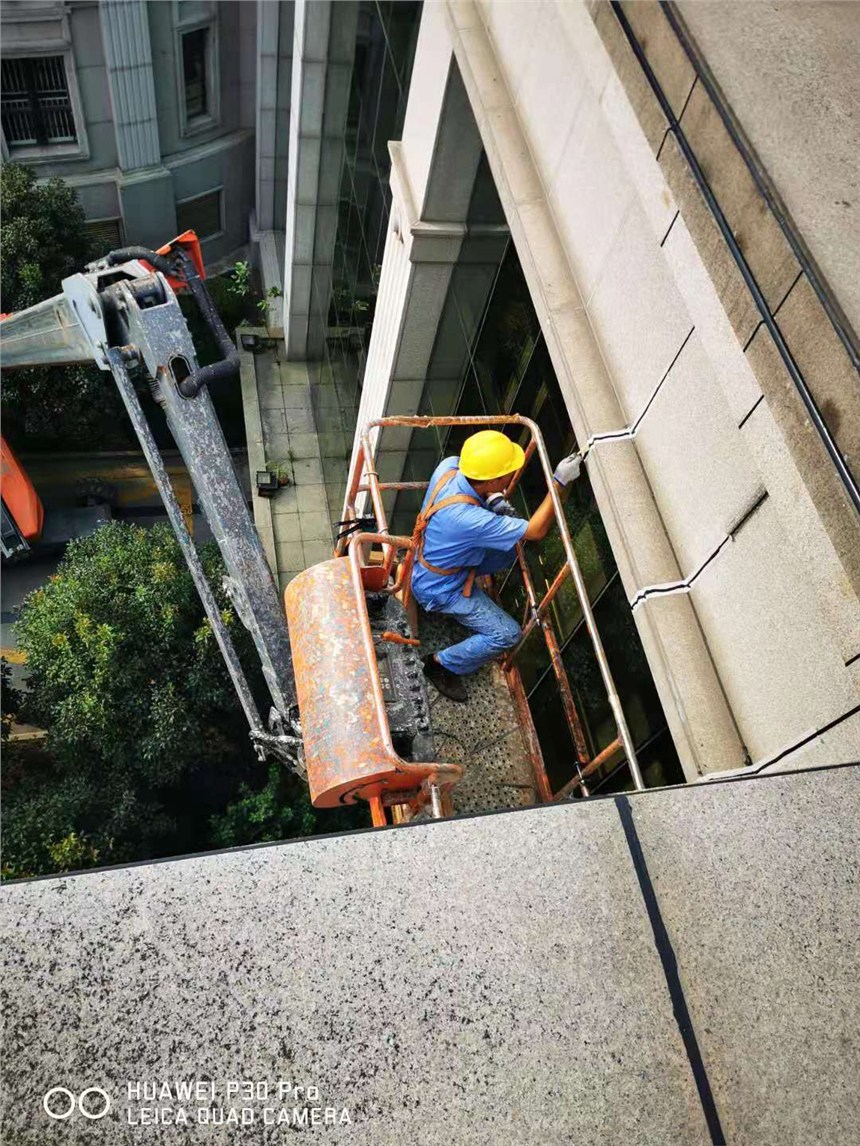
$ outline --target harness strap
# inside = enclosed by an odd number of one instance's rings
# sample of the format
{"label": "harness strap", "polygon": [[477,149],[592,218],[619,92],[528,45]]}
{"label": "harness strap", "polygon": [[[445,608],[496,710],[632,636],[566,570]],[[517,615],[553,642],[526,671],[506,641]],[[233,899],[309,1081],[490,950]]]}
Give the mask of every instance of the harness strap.
{"label": "harness strap", "polygon": [[[465,494],[452,495],[437,502],[436,498],[458,471],[452,468],[442,476],[432,491],[426,507],[417,516],[412,538],[414,558],[425,568],[434,573],[441,575],[452,575],[463,571],[464,566],[447,569],[435,566],[424,558],[423,552],[425,531],[430,518],[440,510],[454,504],[471,504],[481,507],[482,503],[478,498]],[[463,587],[463,596],[470,597],[477,572],[476,568],[471,567]]]}

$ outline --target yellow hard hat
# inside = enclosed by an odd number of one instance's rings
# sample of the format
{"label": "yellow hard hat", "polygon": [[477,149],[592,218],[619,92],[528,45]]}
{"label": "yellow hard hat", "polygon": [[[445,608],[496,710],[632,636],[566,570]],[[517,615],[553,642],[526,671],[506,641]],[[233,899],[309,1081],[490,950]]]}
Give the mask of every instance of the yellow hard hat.
{"label": "yellow hard hat", "polygon": [[519,470],[524,465],[525,457],[523,449],[504,434],[494,430],[483,430],[469,437],[464,443],[460,456],[459,468],[468,479],[479,481],[489,481]]}

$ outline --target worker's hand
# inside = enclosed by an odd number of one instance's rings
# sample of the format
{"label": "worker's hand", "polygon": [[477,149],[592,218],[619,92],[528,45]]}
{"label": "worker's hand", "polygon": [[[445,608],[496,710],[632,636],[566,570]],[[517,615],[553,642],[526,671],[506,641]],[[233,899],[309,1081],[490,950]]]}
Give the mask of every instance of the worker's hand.
{"label": "worker's hand", "polygon": [[566,487],[578,478],[580,473],[582,458],[580,452],[574,452],[560,461],[557,466],[553,475],[555,481],[562,487]]}
{"label": "worker's hand", "polygon": [[487,507],[492,512],[499,516],[514,517],[518,516],[516,510],[512,504],[506,499],[502,493],[493,493],[487,499]]}

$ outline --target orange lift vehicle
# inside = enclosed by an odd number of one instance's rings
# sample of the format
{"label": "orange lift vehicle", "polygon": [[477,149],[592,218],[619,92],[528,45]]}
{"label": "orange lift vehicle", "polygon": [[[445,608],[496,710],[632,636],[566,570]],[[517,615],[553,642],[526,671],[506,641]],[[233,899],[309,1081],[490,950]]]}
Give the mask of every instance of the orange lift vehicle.
{"label": "orange lift vehicle", "polygon": [[[288,585],[282,605],[258,535],[252,521],[208,393],[208,383],[238,373],[239,357],[206,290],[199,244],[191,231],[156,251],[135,247],[117,250],[63,281],[61,294],[0,322],[2,369],[92,362],[113,377],[146,457],[249,724],[251,739],[260,758],[275,757],[307,779],[314,805],[328,808],[367,800],[376,827],[421,816],[450,816],[457,805],[452,790],[464,772],[460,765],[438,760],[430,705],[408,607],[414,542],[389,533],[383,498],[385,491],[424,488],[426,483],[382,483],[377,476],[373,440],[384,426],[507,425],[528,438],[524,465],[538,464],[551,494],[566,561],[540,601],[520,545],[518,553],[527,599],[523,641],[505,659],[505,675],[532,765],[538,797],[546,802],[576,790],[587,796],[587,778],[611,756],[624,755],[635,787],[643,785],[633,745],[601,642],[538,426],[519,416],[467,418],[393,417],[371,422],[362,432],[349,474],[344,527],[329,559],[302,572]],[[253,639],[272,702],[267,717],[261,716],[205,575],[135,388],[145,384],[159,402],[226,566],[224,586]],[[550,617],[550,603],[568,579],[574,584],[616,725],[617,737],[601,754],[591,759]],[[517,654],[536,627],[543,632],[576,750],[576,777],[561,794],[551,791],[517,667]],[[4,534],[8,512],[23,540],[38,534],[40,507],[34,492],[10,451],[8,486],[4,446]],[[202,368],[175,293],[188,289],[223,358]]]}
{"label": "orange lift vehicle", "polygon": [[36,543],[41,536],[44,522],[44,512],[42,504],[29,478],[5,438],[0,438],[0,490],[2,494],[2,529],[0,541],[4,558],[10,558],[26,551]]}

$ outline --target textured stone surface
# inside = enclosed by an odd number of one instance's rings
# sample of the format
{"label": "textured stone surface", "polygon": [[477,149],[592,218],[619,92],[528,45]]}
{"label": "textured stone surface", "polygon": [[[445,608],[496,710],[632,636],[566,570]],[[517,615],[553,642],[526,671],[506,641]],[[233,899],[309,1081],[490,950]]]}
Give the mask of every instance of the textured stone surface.
{"label": "textured stone surface", "polygon": [[729,103],[812,254],[857,333],[860,329],[860,174],[860,25],[855,4],[806,2],[743,5],[743,17],[735,4],[705,0],[681,0],[679,8]]}
{"label": "textured stone surface", "polygon": [[633,816],[679,966],[681,979],[728,1142],[773,1146],[847,1146],[856,1142],[860,1108],[855,1068],[860,1050],[860,995],[857,972],[857,937],[860,926],[859,768],[852,768],[700,786],[666,796],[649,794],[633,802]]}
{"label": "textured stone surface", "polygon": [[739,342],[744,346],[759,323],[760,316],[753,299],[697,184],[694,180],[691,170],[674,137],[669,135],[660,153],[659,163],[684,220]]}
{"label": "textured stone surface", "polygon": [[677,216],[663,244],[663,250],[669,267],[684,298],[699,339],[708,357],[711,369],[721,388],[736,425],[740,424],[761,397],[761,389],[737,339],[722,303],[684,219]]}
{"label": "textured stone surface", "polygon": [[748,507],[763,491],[762,481],[751,460],[695,331],[679,354],[636,432],[635,443],[685,578],[691,576],[711,554]]}
{"label": "textured stone surface", "polygon": [[623,11],[675,115],[680,115],[691,90],[695,77],[694,69],[659,5],[650,0],[626,0],[622,5]]}
{"label": "textured stone surface", "polygon": [[692,93],[681,120],[681,125],[738,244],[771,310],[776,310],[800,272],[800,266],[775,218],[759,190],[745,162],[703,86],[699,83]]}
{"label": "textured stone surface", "polygon": [[583,299],[588,299],[599,276],[634,193],[617,148],[608,130],[602,108],[596,99],[589,95],[582,102],[582,108],[567,139],[558,169],[550,185],[550,202],[558,222],[559,232],[566,249]]}
{"label": "textured stone surface", "polygon": [[820,437],[810,420],[800,396],[769,332],[762,326],[752,340],[746,353],[764,394],[765,399],[824,527],[856,595],[860,595],[860,532],[857,525],[857,515],[839,478]]}
{"label": "textured stone surface", "polygon": [[856,477],[860,474],[860,390],[857,373],[843,345],[806,277],[800,277],[777,313],[777,323],[837,445],[848,466]]}
{"label": "textured stone surface", "polygon": [[622,405],[630,422],[639,417],[691,330],[692,323],[643,209],[634,202],[619,230],[589,303],[589,312]]}
{"label": "textured stone surface", "polygon": [[831,637],[813,589],[804,572],[800,558],[773,502],[767,498],[695,580],[690,594],[742,737],[754,763],[765,759],[821,728],[857,704],[855,688],[835,640]]}
{"label": "textured stone surface", "polygon": [[[769,494],[786,530],[790,535],[805,576],[814,588],[831,633],[837,642],[843,660],[847,662],[860,654],[860,601],[805,484],[799,469],[767,403],[762,400],[752,411],[739,431],[758,467]],[[846,525],[851,519],[846,512]]]}
{"label": "textured stone surface", "polygon": [[[702,637],[689,594],[654,595],[641,601],[632,612],[649,664],[653,666],[654,680],[686,778],[691,781],[708,772],[736,769],[744,765],[744,749],[707,647]],[[676,697],[683,695],[683,705],[677,704]]]}
{"label": "textured stone surface", "polygon": [[[535,29],[527,64],[516,92],[515,101],[527,117],[529,142],[536,165],[547,186],[551,184],[560,159],[568,148],[570,130],[575,121],[582,96],[587,85],[584,71],[571,66],[573,52],[558,5],[554,3],[546,3],[524,22],[522,12],[514,6],[497,5],[511,10],[519,27],[525,22],[534,23]],[[509,51],[506,61],[519,53]]]}
{"label": "textured stone surface", "polygon": [[[694,1143],[705,1141],[705,1128],[615,806],[609,801],[282,845],[11,887],[4,892],[5,1091],[7,1115],[4,1140],[22,1146],[62,1143],[272,1143],[292,1140],[286,1130],[124,1126],[127,1080],[215,1079],[286,1080],[319,1087],[323,1105],[349,1109],[353,1124],[317,1132],[330,1142],[443,1144]],[[103,1122],[49,1122],[40,1109],[43,1094],[54,1086],[102,1086],[118,1103]]]}
{"label": "textured stone surface", "polygon": [[600,3],[592,14],[595,25],[652,149],[656,155],[666,134],[668,123],[637,59],[609,3]]}
{"label": "textured stone surface", "polygon": [[856,711],[838,723],[773,763],[761,770],[768,774],[814,768],[830,767],[837,764],[853,764],[860,763],[860,712]]}

